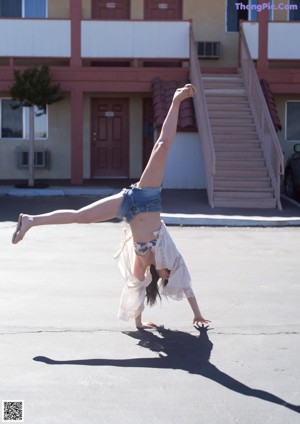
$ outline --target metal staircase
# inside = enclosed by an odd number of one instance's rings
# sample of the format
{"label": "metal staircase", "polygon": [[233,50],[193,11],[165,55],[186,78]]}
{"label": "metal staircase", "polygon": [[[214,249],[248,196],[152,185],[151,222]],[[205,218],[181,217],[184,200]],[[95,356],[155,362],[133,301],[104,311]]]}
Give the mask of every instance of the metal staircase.
{"label": "metal staircase", "polygon": [[280,181],[283,170],[283,155],[256,73],[245,39],[242,32],[240,46],[241,66],[239,73],[222,75],[218,74],[213,74],[202,75],[193,38],[191,38],[190,79],[197,89],[197,93],[194,97],[195,114],[204,157],[208,199],[211,207],[271,208],[281,208],[280,197]]}
{"label": "metal staircase", "polygon": [[215,149],[216,163],[213,192],[214,206],[220,207],[276,208],[276,198],[275,198],[256,127],[246,91],[244,87],[242,76],[237,74],[230,75],[211,75],[202,77],[208,112]]}

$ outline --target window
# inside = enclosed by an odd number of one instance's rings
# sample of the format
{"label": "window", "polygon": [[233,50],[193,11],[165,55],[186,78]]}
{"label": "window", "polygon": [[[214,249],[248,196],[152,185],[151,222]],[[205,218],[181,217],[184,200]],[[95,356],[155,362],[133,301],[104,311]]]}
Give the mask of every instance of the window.
{"label": "window", "polygon": [[[239,32],[239,20],[252,21],[256,21],[259,12],[262,6],[259,4],[257,0],[239,0],[241,1],[233,0],[227,0],[227,15],[226,13],[227,21],[227,32]],[[269,0],[266,4],[269,9],[269,20],[272,20],[272,6],[273,0]]]}
{"label": "window", "polygon": [[45,18],[46,16],[47,4],[47,0],[0,0],[0,17],[13,18],[21,17],[26,18]]}
{"label": "window", "polygon": [[[2,99],[0,102],[1,116],[0,114],[1,126],[1,138],[19,138],[29,139],[29,108],[25,107],[23,108],[13,109],[11,108],[12,100],[10,99]],[[46,139],[48,136],[48,115],[47,111],[41,115],[37,108],[35,108],[35,114],[34,120],[35,130],[35,139]],[[38,112],[38,117],[36,114]]]}
{"label": "window", "polygon": [[290,0],[289,11],[289,20],[292,21],[300,21],[300,0]]}
{"label": "window", "polygon": [[300,101],[288,101],[286,104],[286,140],[289,141],[299,141],[300,139]]}

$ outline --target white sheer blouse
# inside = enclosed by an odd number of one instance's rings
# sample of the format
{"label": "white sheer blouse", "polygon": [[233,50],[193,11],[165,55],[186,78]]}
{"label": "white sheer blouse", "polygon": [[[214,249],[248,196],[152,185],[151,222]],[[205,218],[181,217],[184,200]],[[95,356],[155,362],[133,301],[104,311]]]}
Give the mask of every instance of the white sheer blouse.
{"label": "white sheer blouse", "polygon": [[[160,229],[153,234],[158,237],[156,245],[154,249],[156,269],[167,269],[171,272],[168,284],[164,287],[162,284],[159,288],[160,294],[170,297],[175,300],[179,300],[186,298],[195,297],[191,285],[191,278],[183,258],[177,249],[164,222],[162,220]],[[133,274],[135,255],[133,244],[133,240],[130,227],[127,223],[124,232],[124,240],[121,247],[116,254],[115,258],[123,278],[126,282],[122,292],[118,317],[124,320],[136,317],[141,314],[144,309],[144,304],[146,293],[146,287],[150,284],[152,278],[148,267],[145,273],[145,277],[143,281],[138,280]]]}

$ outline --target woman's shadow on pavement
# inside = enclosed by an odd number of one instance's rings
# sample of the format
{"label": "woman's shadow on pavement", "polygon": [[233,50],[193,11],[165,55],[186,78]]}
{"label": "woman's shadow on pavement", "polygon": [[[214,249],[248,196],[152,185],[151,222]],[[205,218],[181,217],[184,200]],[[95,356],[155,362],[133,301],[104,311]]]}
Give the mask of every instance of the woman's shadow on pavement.
{"label": "woman's shadow on pavement", "polygon": [[209,328],[203,325],[196,327],[200,335],[195,336],[188,333],[166,329],[162,327],[157,327],[157,333],[145,331],[123,332],[127,335],[139,340],[138,345],[158,353],[158,357],[152,358],[114,359],[92,359],[70,360],[60,361],[41,356],[33,358],[36,361],[42,362],[53,365],[74,365],[97,366],[110,366],[140,368],[175,369],[179,369],[202,376],[214,381],[231,390],[244,395],[258,398],[265,401],[284,406],[300,414],[300,405],[291,404],[276,396],[266,391],[251,388],[218,369],[217,367],[210,363],[210,357],[213,347],[213,343],[209,340],[208,333]]}

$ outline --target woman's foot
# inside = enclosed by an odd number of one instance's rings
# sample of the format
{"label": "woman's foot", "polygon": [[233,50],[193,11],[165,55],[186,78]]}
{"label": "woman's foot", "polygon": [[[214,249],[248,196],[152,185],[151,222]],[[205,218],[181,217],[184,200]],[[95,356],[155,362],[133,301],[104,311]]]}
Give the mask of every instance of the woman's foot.
{"label": "woman's foot", "polygon": [[18,223],[17,224],[16,229],[12,237],[12,243],[15,244],[16,244],[24,238],[25,234],[29,229],[31,227],[29,215],[20,214],[18,219]]}
{"label": "woman's foot", "polygon": [[196,90],[194,86],[191,84],[186,84],[185,86],[176,90],[173,97],[173,100],[179,100],[180,102],[188,98],[192,97],[196,94]]}

